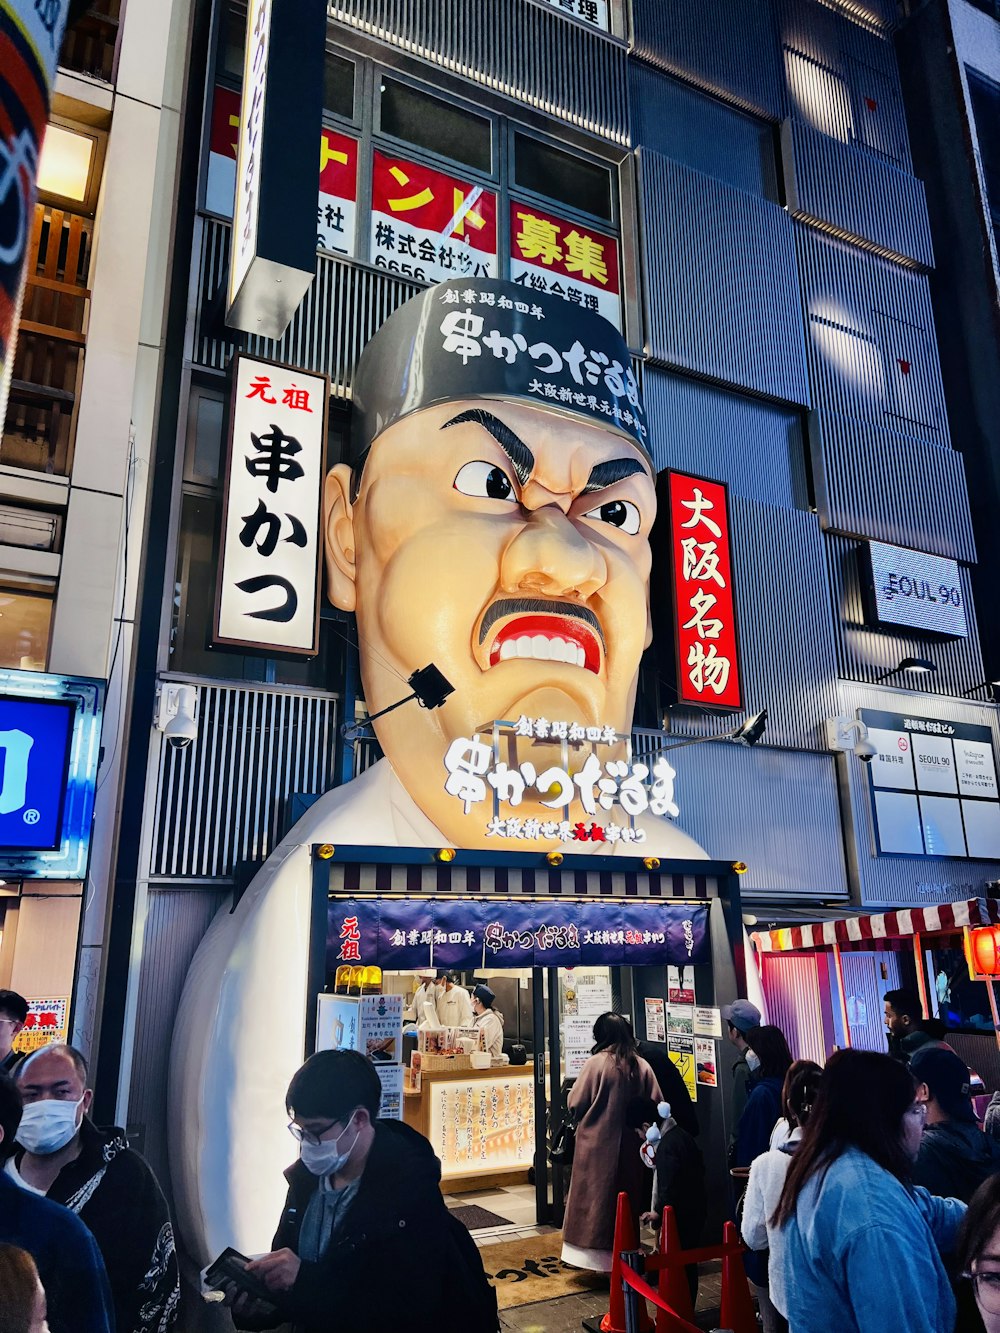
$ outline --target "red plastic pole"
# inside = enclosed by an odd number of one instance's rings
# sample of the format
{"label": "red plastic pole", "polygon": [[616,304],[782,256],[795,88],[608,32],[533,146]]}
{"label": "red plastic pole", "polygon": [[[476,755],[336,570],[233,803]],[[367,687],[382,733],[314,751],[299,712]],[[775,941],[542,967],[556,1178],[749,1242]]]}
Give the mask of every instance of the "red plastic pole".
{"label": "red plastic pole", "polygon": [[[682,1253],[674,1210],[669,1206],[663,1210],[660,1237],[660,1254],[663,1264],[659,1274],[658,1293],[672,1310],[689,1322],[693,1322],[694,1315],[685,1268],[678,1263],[671,1263],[670,1259]],[[657,1312],[656,1333],[668,1333],[668,1323],[661,1310]]]}
{"label": "red plastic pole", "polygon": [[723,1243],[720,1326],[735,1333],[758,1333],[758,1326],[754,1311],[742,1257],[743,1247],[735,1226],[732,1222],[726,1222],[724,1228]]}
{"label": "red plastic pole", "polygon": [[[610,1280],[610,1300],[609,1311],[603,1318],[600,1325],[601,1333],[626,1333],[626,1320],[621,1258],[622,1251],[633,1251],[637,1248],[632,1219],[632,1210],[627,1193],[621,1192],[618,1197],[613,1246],[613,1259]],[[644,1299],[638,1299],[638,1327],[641,1333],[653,1333],[653,1325]]]}

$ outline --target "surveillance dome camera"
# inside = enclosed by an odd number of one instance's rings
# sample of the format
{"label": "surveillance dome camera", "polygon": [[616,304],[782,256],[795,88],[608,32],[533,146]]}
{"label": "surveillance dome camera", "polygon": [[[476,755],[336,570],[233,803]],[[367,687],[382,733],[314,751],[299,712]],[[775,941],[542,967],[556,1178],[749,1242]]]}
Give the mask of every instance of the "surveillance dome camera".
{"label": "surveillance dome camera", "polygon": [[165,739],[170,746],[176,749],[183,749],[192,743],[198,736],[198,724],[196,719],[189,714],[179,712],[167,725],[164,731]]}
{"label": "surveillance dome camera", "polygon": [[877,747],[869,739],[865,738],[859,740],[854,747],[854,752],[860,761],[869,765],[878,753]]}

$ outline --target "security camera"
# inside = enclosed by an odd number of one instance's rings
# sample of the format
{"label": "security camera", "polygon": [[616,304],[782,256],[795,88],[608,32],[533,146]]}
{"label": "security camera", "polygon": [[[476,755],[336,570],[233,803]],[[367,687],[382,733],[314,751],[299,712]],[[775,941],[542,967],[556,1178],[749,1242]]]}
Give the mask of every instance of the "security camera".
{"label": "security camera", "polygon": [[853,748],[853,752],[860,761],[866,764],[870,764],[878,752],[877,747],[866,737],[857,741]]}
{"label": "security camera", "polygon": [[199,695],[197,689],[191,686],[168,683],[162,683],[157,698],[157,709],[154,726],[162,732],[167,742],[172,748],[181,749],[191,744],[199,735],[198,716]]}
{"label": "security camera", "polygon": [[827,743],[831,750],[850,751],[862,762],[869,765],[878,753],[877,746],[870,740],[867,726],[860,718],[852,719],[845,715],[827,719],[826,724]]}

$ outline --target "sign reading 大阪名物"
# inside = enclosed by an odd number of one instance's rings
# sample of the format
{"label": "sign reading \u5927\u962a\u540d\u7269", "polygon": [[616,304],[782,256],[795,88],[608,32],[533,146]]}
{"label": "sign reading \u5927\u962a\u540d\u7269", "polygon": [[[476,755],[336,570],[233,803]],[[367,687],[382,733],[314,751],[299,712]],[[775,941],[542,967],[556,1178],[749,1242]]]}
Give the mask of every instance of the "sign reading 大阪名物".
{"label": "sign reading \u5927\u962a\u540d\u7269", "polygon": [[870,622],[876,625],[902,626],[927,633],[956,637],[968,637],[968,625],[958,563],[952,560],[879,542],[869,542],[866,547],[870,576],[866,589]]}

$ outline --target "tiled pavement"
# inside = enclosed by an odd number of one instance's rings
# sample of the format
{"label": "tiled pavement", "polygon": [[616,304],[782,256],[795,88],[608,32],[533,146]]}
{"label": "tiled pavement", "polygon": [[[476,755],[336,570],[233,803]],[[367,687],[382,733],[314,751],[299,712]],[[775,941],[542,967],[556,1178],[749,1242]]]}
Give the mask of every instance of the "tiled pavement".
{"label": "tiled pavement", "polygon": [[[501,1313],[501,1329],[529,1333],[581,1333],[584,1319],[599,1322],[608,1309],[609,1293],[605,1287],[590,1292],[575,1294],[511,1309]],[[534,1225],[535,1210],[534,1193],[528,1186],[447,1197],[449,1206],[473,1203],[510,1220],[508,1225],[472,1232],[474,1239],[480,1247],[510,1239],[554,1232],[554,1228]],[[717,1327],[721,1279],[717,1264],[702,1267],[696,1320],[702,1328],[709,1330]]]}

